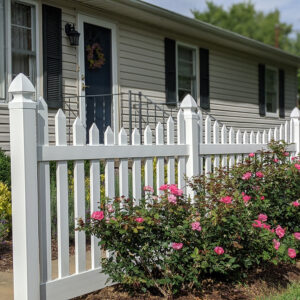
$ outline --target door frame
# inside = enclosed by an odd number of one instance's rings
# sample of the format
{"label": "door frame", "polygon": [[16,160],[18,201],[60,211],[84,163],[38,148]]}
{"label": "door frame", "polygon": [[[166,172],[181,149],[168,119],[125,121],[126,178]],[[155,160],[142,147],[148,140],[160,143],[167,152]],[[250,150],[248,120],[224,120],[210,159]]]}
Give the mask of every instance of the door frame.
{"label": "door frame", "polygon": [[[114,130],[115,136],[117,138],[119,127],[119,114],[118,93],[119,89],[118,80],[118,69],[117,30],[117,25],[102,19],[99,17],[94,17],[82,14],[78,14],[78,30],[80,34],[79,41],[78,53],[79,65],[78,80],[79,98],[79,116],[84,126],[86,126],[86,109],[85,92],[82,88],[82,75],[86,76],[85,75],[85,70],[84,31],[84,23],[88,23],[94,25],[110,29],[111,33],[112,69],[112,92],[113,96],[112,111],[112,125]],[[115,144],[117,141],[115,138]]]}

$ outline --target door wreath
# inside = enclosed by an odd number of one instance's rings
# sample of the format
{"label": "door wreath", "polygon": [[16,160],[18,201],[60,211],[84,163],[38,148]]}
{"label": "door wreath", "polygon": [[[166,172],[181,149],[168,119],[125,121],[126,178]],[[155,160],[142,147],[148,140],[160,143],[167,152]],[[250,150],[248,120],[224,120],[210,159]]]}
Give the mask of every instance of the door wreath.
{"label": "door wreath", "polygon": [[92,69],[99,69],[104,65],[105,61],[104,52],[103,54],[102,49],[98,42],[93,44],[94,45],[89,45],[86,47],[87,55],[87,59],[89,64],[89,68]]}

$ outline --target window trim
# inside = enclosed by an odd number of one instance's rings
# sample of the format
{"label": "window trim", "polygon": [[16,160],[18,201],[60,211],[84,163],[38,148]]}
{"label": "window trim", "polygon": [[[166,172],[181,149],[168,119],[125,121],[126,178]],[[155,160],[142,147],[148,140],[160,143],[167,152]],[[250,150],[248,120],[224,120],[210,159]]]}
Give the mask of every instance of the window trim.
{"label": "window trim", "polygon": [[[269,65],[265,65],[265,103],[265,112],[266,112],[265,116],[268,117],[279,118],[279,72],[278,68]],[[267,81],[266,79],[267,69],[274,71],[275,71],[276,75],[276,111],[275,113],[269,112],[268,113],[267,106]]]}
{"label": "window trim", "polygon": [[[5,29],[6,33],[5,38],[6,36],[6,58],[7,56],[6,71],[7,75],[6,78],[7,82],[6,83],[6,100],[0,100],[1,102],[8,103],[11,99],[11,95],[8,94],[8,89],[12,81],[12,54],[11,23],[11,0],[5,0],[5,11],[7,18],[5,21],[6,27]],[[35,86],[36,92],[35,97],[37,100],[40,95],[41,78],[40,61],[40,37],[39,32],[40,16],[39,12],[40,8],[40,4],[34,0],[21,0],[15,2],[21,3],[25,5],[29,5],[34,7],[35,11],[35,15],[33,19],[35,19],[35,25],[34,23],[35,29],[35,53],[36,63],[35,61],[36,69],[36,88]]]}
{"label": "window trim", "polygon": [[196,97],[195,102],[196,100],[197,106],[200,102],[200,88],[199,84],[200,72],[199,66],[200,68],[199,61],[199,47],[195,45],[194,45],[179,41],[176,40],[176,47],[175,51],[176,55],[176,101],[178,106],[180,103],[178,96],[178,46],[181,46],[193,49],[194,51],[195,49],[195,61],[196,77],[195,81],[196,87]]}

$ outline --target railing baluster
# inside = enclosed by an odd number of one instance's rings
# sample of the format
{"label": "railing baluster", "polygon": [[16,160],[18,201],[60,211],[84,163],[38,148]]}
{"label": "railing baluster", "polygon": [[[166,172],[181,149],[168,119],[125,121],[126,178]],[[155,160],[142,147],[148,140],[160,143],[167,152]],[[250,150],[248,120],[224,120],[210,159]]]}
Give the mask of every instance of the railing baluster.
{"label": "railing baluster", "polygon": [[130,89],[129,92],[129,141],[130,139],[129,143],[132,144],[132,93]]}
{"label": "railing baluster", "polygon": [[140,143],[142,143],[142,94],[140,91],[138,95],[139,99],[139,129],[140,139]]}

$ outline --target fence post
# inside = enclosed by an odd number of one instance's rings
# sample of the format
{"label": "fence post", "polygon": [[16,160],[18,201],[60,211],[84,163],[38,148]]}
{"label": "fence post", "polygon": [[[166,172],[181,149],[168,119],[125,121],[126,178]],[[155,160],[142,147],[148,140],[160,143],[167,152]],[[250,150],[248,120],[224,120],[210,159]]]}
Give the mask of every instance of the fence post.
{"label": "fence post", "polygon": [[[191,95],[187,95],[183,100],[180,106],[184,114],[185,128],[186,144],[189,145],[190,150],[187,158],[186,167],[186,176],[189,178],[199,175],[199,141],[198,124],[198,120],[199,116],[196,112],[197,108],[197,104]],[[194,197],[194,193],[190,187],[187,187],[187,195],[192,198]]]}
{"label": "fence post", "polygon": [[293,139],[291,142],[295,143],[296,147],[296,154],[297,156],[300,152],[300,111],[296,106],[291,113],[290,118],[291,116],[292,127],[293,129],[291,135]]}
{"label": "fence post", "polygon": [[37,157],[36,116],[36,111],[37,103],[32,100],[35,92],[33,85],[25,75],[19,74],[13,81],[10,86],[8,92],[13,95],[13,100],[9,103],[10,119],[10,138],[11,160],[12,188],[12,222],[13,234],[14,300],[36,300],[40,299],[39,251],[38,222],[38,201],[37,178]]}

